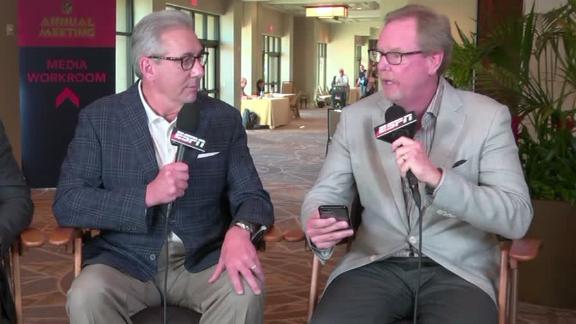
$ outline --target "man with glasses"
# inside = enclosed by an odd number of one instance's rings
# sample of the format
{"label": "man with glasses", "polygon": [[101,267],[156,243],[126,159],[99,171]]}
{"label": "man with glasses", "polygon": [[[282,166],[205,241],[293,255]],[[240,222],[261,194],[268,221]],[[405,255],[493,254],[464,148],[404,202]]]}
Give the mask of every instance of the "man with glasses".
{"label": "man with glasses", "polygon": [[[453,42],[448,18],[422,6],[409,5],[388,14],[378,40],[376,49],[370,51],[371,60],[377,62],[381,91],[354,104],[343,112],[318,180],[306,197],[302,209],[301,220],[313,250],[323,261],[329,258],[335,245],[343,239],[354,236],[350,248],[330,277],[328,285],[312,319],[312,323],[395,323],[402,319],[412,319],[420,323],[497,323],[496,291],[499,265],[499,248],[497,235],[512,239],[523,237],[532,219],[532,208],[510,125],[510,114],[506,107],[485,96],[453,88],[442,76],[450,60]],[[399,137],[390,144],[375,137],[375,127],[403,118],[403,113],[393,116],[386,112],[398,109],[395,105],[415,114],[418,120],[414,139],[404,136]],[[363,208],[360,223],[356,229],[345,221],[319,217],[319,205],[351,205],[356,193]],[[412,197],[411,187],[421,196],[421,209]],[[406,178],[408,170],[412,173],[418,186],[412,186]]]}
{"label": "man with glasses", "polygon": [[[153,13],[143,18],[135,27],[132,39],[132,63],[140,80],[125,92],[98,100],[81,111],[75,136],[70,145],[62,169],[54,205],[54,212],[60,225],[84,228],[99,229],[99,235],[85,242],[83,269],[68,292],[67,309],[71,323],[131,323],[130,316],[146,308],[164,303],[192,309],[202,314],[202,323],[263,323],[263,271],[251,238],[273,222],[273,211],[269,195],[263,188],[247,146],[247,140],[239,112],[223,102],[199,93],[207,55],[194,32],[192,19],[186,14],[172,10]],[[186,149],[182,161],[175,161],[176,147],[169,143],[180,111],[189,102],[199,109],[198,125],[191,135],[205,140],[204,152]]]}

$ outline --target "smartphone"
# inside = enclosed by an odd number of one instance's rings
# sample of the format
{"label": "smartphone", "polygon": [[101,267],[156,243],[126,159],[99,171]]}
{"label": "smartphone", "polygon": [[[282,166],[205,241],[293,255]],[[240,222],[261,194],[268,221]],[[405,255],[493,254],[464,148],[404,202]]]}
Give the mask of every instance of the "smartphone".
{"label": "smartphone", "polygon": [[329,218],[333,217],[338,221],[346,221],[350,226],[351,221],[347,206],[343,205],[322,205],[318,207],[320,218]]}

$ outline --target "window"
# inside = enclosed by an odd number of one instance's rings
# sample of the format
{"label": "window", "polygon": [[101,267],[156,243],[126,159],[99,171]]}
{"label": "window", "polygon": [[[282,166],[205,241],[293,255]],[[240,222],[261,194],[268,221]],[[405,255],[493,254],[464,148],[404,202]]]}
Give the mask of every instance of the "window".
{"label": "window", "polygon": [[281,83],[280,80],[280,59],[281,53],[280,38],[271,36],[264,35],[263,42],[263,68],[265,87],[265,92],[278,92]]}
{"label": "window", "polygon": [[219,16],[199,12],[185,8],[172,5],[167,5],[167,9],[178,10],[191,16],[194,22],[194,30],[201,43],[204,47],[205,51],[209,53],[207,62],[204,68],[205,74],[201,82],[202,91],[212,97],[219,98],[219,24]]}
{"label": "window", "polygon": [[317,50],[317,74],[316,78],[317,82],[317,87],[321,87],[323,89],[327,86],[326,79],[326,58],[327,44],[323,43],[318,43]]}
{"label": "window", "polygon": [[133,0],[116,0],[116,40],[115,63],[115,89],[117,93],[125,90],[134,83],[134,73],[130,57],[131,37],[134,23],[133,18]]}

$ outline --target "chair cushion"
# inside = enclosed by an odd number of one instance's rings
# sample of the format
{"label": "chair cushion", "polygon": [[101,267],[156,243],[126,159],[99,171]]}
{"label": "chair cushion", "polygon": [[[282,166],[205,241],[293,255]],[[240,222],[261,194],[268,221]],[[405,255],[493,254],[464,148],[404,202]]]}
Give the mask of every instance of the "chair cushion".
{"label": "chair cushion", "polygon": [[[193,310],[181,307],[172,306],[168,306],[167,311],[167,323],[175,324],[179,323],[194,324],[199,323],[201,315]],[[156,306],[154,307],[150,307],[143,310],[132,316],[131,319],[134,324],[155,324],[162,323],[162,319],[163,313],[162,306]]]}

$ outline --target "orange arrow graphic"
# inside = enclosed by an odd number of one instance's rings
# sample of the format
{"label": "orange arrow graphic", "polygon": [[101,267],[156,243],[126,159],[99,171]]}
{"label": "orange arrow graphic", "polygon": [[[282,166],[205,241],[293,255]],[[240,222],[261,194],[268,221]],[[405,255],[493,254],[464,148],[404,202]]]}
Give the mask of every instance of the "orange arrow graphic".
{"label": "orange arrow graphic", "polygon": [[69,100],[78,108],[80,104],[79,102],[79,98],[73,91],[66,87],[63,90],[56,98],[56,102],[55,103],[57,109],[65,100]]}

